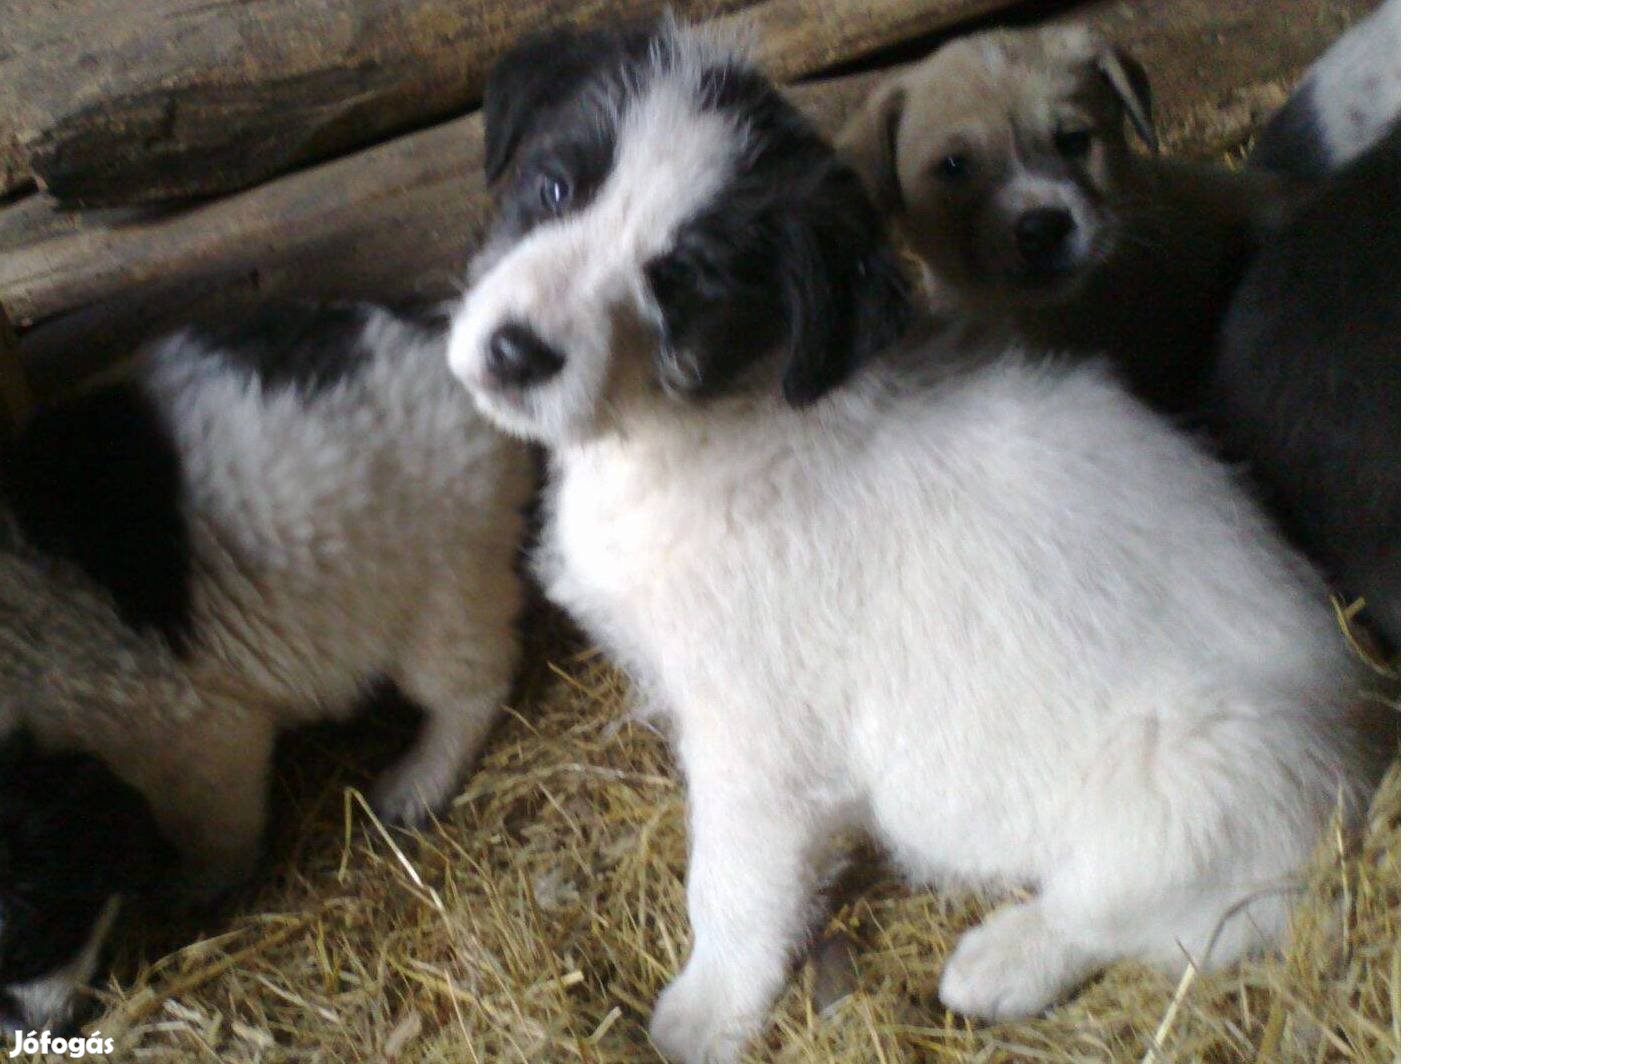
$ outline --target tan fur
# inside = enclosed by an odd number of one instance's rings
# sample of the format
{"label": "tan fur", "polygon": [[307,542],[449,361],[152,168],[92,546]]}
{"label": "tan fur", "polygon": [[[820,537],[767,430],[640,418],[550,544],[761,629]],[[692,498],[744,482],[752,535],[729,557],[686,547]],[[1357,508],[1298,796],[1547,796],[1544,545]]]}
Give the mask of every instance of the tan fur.
{"label": "tan fur", "polygon": [[[1134,60],[1082,24],[1029,30],[998,30],[953,41],[902,74],[879,86],[839,137],[839,149],[862,174],[880,204],[896,218],[906,244],[926,265],[932,295],[939,303],[1006,316],[1035,345],[1103,350],[1119,356],[1118,347],[1149,348],[1152,360],[1175,359],[1191,337],[1165,334],[1149,341],[1139,332],[1155,303],[1175,304],[1181,321],[1192,303],[1199,323],[1221,296],[1211,288],[1236,269],[1253,225],[1273,221],[1293,202],[1296,190],[1277,176],[1167,160],[1135,150],[1125,129],[1151,130],[1144,73]],[[1038,207],[1068,210],[1076,225],[1070,265],[1051,277],[1026,276],[1015,229],[1022,212]],[[1056,135],[1068,131],[1088,134],[1086,150],[1074,158],[1063,152]],[[963,175],[951,181],[937,168],[952,153],[966,157]],[[1138,321],[1118,320],[1137,311]]]}

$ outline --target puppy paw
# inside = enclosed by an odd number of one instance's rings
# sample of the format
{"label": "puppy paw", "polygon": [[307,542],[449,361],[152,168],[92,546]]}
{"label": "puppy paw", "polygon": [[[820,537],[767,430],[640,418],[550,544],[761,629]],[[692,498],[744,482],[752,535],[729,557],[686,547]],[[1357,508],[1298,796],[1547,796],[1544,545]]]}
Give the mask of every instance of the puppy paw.
{"label": "puppy paw", "polygon": [[1066,971],[1067,954],[1056,930],[1049,928],[1034,904],[1020,904],[996,913],[963,936],[943,972],[938,994],[943,1004],[961,1014],[990,1021],[1004,1021],[1034,1015],[1055,1002],[1070,988]]}
{"label": "puppy paw", "polygon": [[457,786],[456,779],[439,779],[438,774],[426,773],[420,766],[404,764],[390,770],[375,783],[369,794],[370,805],[385,822],[409,828],[421,827],[446,806]]}
{"label": "puppy paw", "polygon": [[662,992],[654,1009],[649,1028],[651,1041],[665,1059],[675,1064],[729,1064],[738,1058],[743,1048],[757,1033],[762,1017],[755,1011],[733,1009],[731,988],[720,981],[689,970],[684,972]]}

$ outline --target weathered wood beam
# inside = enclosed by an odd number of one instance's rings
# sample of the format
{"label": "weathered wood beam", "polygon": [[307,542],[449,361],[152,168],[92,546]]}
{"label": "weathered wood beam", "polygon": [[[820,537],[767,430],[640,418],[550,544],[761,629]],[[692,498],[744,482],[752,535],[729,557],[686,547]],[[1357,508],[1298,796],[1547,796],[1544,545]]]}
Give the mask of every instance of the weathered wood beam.
{"label": "weathered wood beam", "polygon": [[[400,239],[389,230],[359,265],[365,270],[414,269],[426,250],[442,251],[449,217],[463,227],[456,237],[468,238],[481,196],[474,169],[480,158],[480,116],[468,115],[293,174],[233,197],[166,214],[113,212],[100,224],[78,225],[53,215],[45,201],[26,201],[0,215],[0,300],[18,321],[28,324],[111,295],[124,287],[211,269],[231,271],[280,260],[282,249],[337,244],[346,234],[385,220],[376,208],[384,201],[397,200],[402,225],[436,230]],[[751,34],[756,60],[775,77],[786,79],[862,56],[895,40],[1011,4],[1014,0],[943,0],[918,6],[890,0],[846,0],[815,12],[800,0],[770,0],[724,21]],[[335,262],[347,274],[345,248],[338,247]]]}
{"label": "weathered wood beam", "polygon": [[966,19],[1016,0],[828,0],[820,5],[791,0],[489,0],[478,4],[439,0],[263,0],[253,3],[201,3],[189,0],[10,0],[6,21],[7,47],[0,47],[0,193],[33,181],[67,206],[98,206],[175,201],[236,191],[314,161],[467,111],[476,104],[486,72],[500,52],[519,37],[545,29],[651,19],[670,7],[687,19],[722,17],[764,25],[765,62],[778,77],[801,76],[915,34]]}
{"label": "weathered wood beam", "polygon": [[[411,134],[200,207],[152,217],[122,211],[92,217],[56,214],[29,200],[0,212],[0,301],[25,331],[24,356],[38,394],[48,395],[83,372],[122,352],[137,335],[187,317],[271,296],[353,296],[378,299],[436,299],[454,295],[485,206],[479,171],[480,119],[473,115]],[[1059,15],[1060,19],[1088,17],[1134,49],[1152,71],[1164,141],[1181,152],[1212,154],[1239,141],[1252,124],[1254,99],[1273,104],[1277,86],[1293,77],[1369,0],[1153,0],[1093,4]],[[871,72],[797,84],[791,94],[823,128],[834,131],[880,75]],[[800,43],[795,54],[813,54],[814,46]],[[1206,58],[1214,53],[1228,58],[1216,65]]]}

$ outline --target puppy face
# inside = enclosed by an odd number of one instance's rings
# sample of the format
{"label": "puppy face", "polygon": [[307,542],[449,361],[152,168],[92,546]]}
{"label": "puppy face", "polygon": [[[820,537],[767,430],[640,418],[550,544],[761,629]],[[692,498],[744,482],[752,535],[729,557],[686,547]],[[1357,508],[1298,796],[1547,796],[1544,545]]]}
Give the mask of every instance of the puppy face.
{"label": "puppy face", "polygon": [[83,754],[41,752],[26,732],[16,731],[0,742],[0,1019],[38,1029],[69,1017],[79,986],[95,974],[103,943],[115,920],[121,895],[150,891],[175,861],[174,852],[161,835],[146,800],[97,759]]}
{"label": "puppy face", "polygon": [[905,287],[862,183],[765,80],[727,49],[670,25],[645,34],[555,36],[521,46],[502,60],[487,85],[487,174],[495,199],[494,221],[451,332],[449,363],[489,416],[513,433],[544,442],[568,441],[598,432],[623,401],[654,394],[687,400],[777,386],[795,405],[811,402],[844,379],[858,362],[900,333],[906,314]]}
{"label": "puppy face", "polygon": [[1122,132],[1126,119],[1154,149],[1148,82],[1141,68],[1085,27],[1028,32],[999,31],[951,42],[908,73],[879,87],[840,138],[840,149],[862,172],[881,206],[900,217],[908,243],[924,258],[936,280],[967,296],[1048,303],[1069,298],[1078,284],[1115,247],[1117,198],[1129,191],[1129,147]]}

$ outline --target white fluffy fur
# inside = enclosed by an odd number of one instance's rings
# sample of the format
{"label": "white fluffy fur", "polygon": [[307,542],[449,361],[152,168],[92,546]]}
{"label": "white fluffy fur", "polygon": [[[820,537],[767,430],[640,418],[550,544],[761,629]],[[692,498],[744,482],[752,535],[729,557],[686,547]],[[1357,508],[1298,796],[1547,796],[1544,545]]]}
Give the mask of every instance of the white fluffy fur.
{"label": "white fluffy fur", "polygon": [[[549,595],[582,622],[672,717],[690,796],[692,955],[652,1015],[652,1039],[673,1060],[729,1061],[762,1024],[805,932],[824,845],[841,828],[870,830],[915,877],[963,885],[1031,886],[1036,899],[1001,912],[965,937],[947,965],[940,993],[953,1009],[996,1019],[1042,1009],[1095,967],[1125,956],[1177,967],[1189,956],[1221,964],[1282,932],[1285,900],[1273,892],[1298,870],[1358,767],[1351,723],[1358,682],[1311,568],[1284,547],[1230,476],[1091,365],[1039,365],[974,330],[941,329],[909,342],[807,411],[769,394],[686,404],[657,388],[639,269],[705,196],[720,153],[743,149],[707,115],[648,116],[689,95],[660,83],[654,100],[632,105],[606,199],[571,221],[541,227],[478,280],[454,325],[453,366],[505,427],[553,445],[552,512],[535,560]],[[563,350],[573,377],[517,397],[487,392],[477,356],[488,332],[520,312]]]}
{"label": "white fluffy fur", "polygon": [[1296,90],[1298,104],[1308,109],[1308,120],[1322,140],[1331,172],[1357,157],[1382,137],[1401,114],[1401,12],[1399,0],[1387,0],[1342,36],[1311,67]]}
{"label": "white fluffy fur", "polygon": [[156,635],[139,634],[124,626],[99,588],[15,550],[0,553],[0,597],[23,625],[0,624],[0,725],[28,724],[43,745],[93,752],[147,797],[164,832],[184,851],[205,889],[241,877],[253,865],[265,819],[272,743],[285,727],[346,714],[373,680],[391,678],[428,713],[420,739],[373,793],[381,815],[407,822],[419,821],[451,794],[500,708],[519,657],[520,580],[514,568],[531,480],[524,448],[492,431],[446,371],[443,336],[375,311],[362,340],[373,355],[346,380],[307,397],[287,388],[262,389],[241,370],[215,361],[183,332],[144,353],[135,376],[167,423],[180,449],[192,559],[193,648],[179,660]]}

